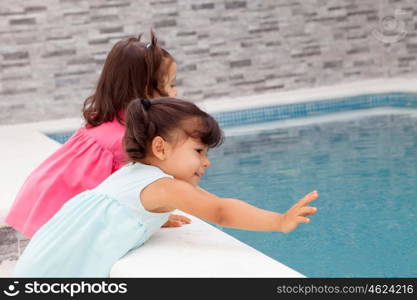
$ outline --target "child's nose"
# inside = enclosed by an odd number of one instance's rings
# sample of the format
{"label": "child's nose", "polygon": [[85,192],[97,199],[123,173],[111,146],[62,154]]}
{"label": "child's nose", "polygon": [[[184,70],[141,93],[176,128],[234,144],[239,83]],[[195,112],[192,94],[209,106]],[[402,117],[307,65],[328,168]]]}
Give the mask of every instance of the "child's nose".
{"label": "child's nose", "polygon": [[208,158],[205,158],[203,162],[203,166],[206,168],[210,167],[211,163]]}

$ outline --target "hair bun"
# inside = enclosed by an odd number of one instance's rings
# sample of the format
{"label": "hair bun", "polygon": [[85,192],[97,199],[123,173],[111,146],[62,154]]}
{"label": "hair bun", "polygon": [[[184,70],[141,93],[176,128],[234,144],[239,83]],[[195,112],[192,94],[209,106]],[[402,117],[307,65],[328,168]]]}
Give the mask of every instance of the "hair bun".
{"label": "hair bun", "polygon": [[148,99],[143,99],[141,102],[144,107],[145,110],[148,111],[151,105],[151,101]]}

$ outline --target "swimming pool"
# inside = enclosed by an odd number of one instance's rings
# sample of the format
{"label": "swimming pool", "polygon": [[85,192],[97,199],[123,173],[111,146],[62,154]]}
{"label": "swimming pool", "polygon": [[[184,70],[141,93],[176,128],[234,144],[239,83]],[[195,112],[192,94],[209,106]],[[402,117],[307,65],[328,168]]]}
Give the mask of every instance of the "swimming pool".
{"label": "swimming pool", "polygon": [[221,196],[238,198],[265,209],[283,212],[302,196],[316,188],[321,195],[315,204],[319,209],[309,225],[303,225],[288,235],[273,233],[250,232],[226,228],[219,228],[260,251],[300,272],[309,277],[415,277],[417,273],[417,215],[416,211],[417,177],[417,118],[415,114],[390,114],[359,117],[345,121],[320,123],[261,131],[257,133],[228,137],[221,148],[210,151],[211,166],[201,183],[202,187]]}
{"label": "swimming pool", "polygon": [[[305,193],[315,189],[319,191],[320,197],[316,204],[319,211],[310,224],[301,226],[291,234],[249,232],[225,228],[219,228],[260,251],[309,277],[415,277],[417,273],[417,222],[415,197],[417,190],[417,118],[413,110],[392,113],[388,110],[382,113],[358,116],[358,112],[380,107],[416,108],[416,96],[396,93],[382,96],[368,96],[265,108],[216,115],[222,126],[230,132],[241,133],[229,135],[221,148],[213,150],[209,154],[212,164],[201,183],[202,187],[220,196],[240,198],[263,208],[283,212]],[[314,121],[297,123],[284,126],[280,125],[289,120],[343,112],[355,110],[355,117],[343,120],[336,115],[331,122]],[[70,134],[58,134],[50,136],[63,142]],[[274,126],[259,124],[260,119],[277,122]],[[235,130],[235,125],[249,125],[242,130]],[[257,133],[252,132],[257,127]]]}

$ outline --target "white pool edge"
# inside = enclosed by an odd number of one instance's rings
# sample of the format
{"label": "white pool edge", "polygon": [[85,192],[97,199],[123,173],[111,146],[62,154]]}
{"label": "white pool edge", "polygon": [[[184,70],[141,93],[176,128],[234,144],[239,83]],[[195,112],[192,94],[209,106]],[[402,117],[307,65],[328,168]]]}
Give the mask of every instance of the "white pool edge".
{"label": "white pool edge", "polygon": [[278,92],[261,94],[242,97],[226,97],[215,99],[209,99],[199,102],[198,105],[210,113],[216,113],[233,111],[287,104],[303,103],[322,100],[346,97],[352,97],[367,94],[374,94],[400,92],[411,93],[417,92],[417,77],[415,78],[376,79],[329,86],[323,86],[314,88],[302,89],[290,91]]}

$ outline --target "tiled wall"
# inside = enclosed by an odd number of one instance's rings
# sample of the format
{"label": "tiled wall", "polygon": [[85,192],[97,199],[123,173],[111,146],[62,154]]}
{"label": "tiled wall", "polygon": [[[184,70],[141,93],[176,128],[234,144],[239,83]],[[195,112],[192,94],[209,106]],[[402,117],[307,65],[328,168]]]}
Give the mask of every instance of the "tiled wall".
{"label": "tiled wall", "polygon": [[415,0],[180,0],[112,0],[108,1],[90,0],[1,0],[0,5],[0,124],[17,123],[78,116],[83,100],[92,93],[106,55],[114,43],[123,37],[154,29],[165,46],[177,58],[180,96],[196,101],[207,98],[237,96],[318,86],[376,78],[417,76],[417,4]]}

